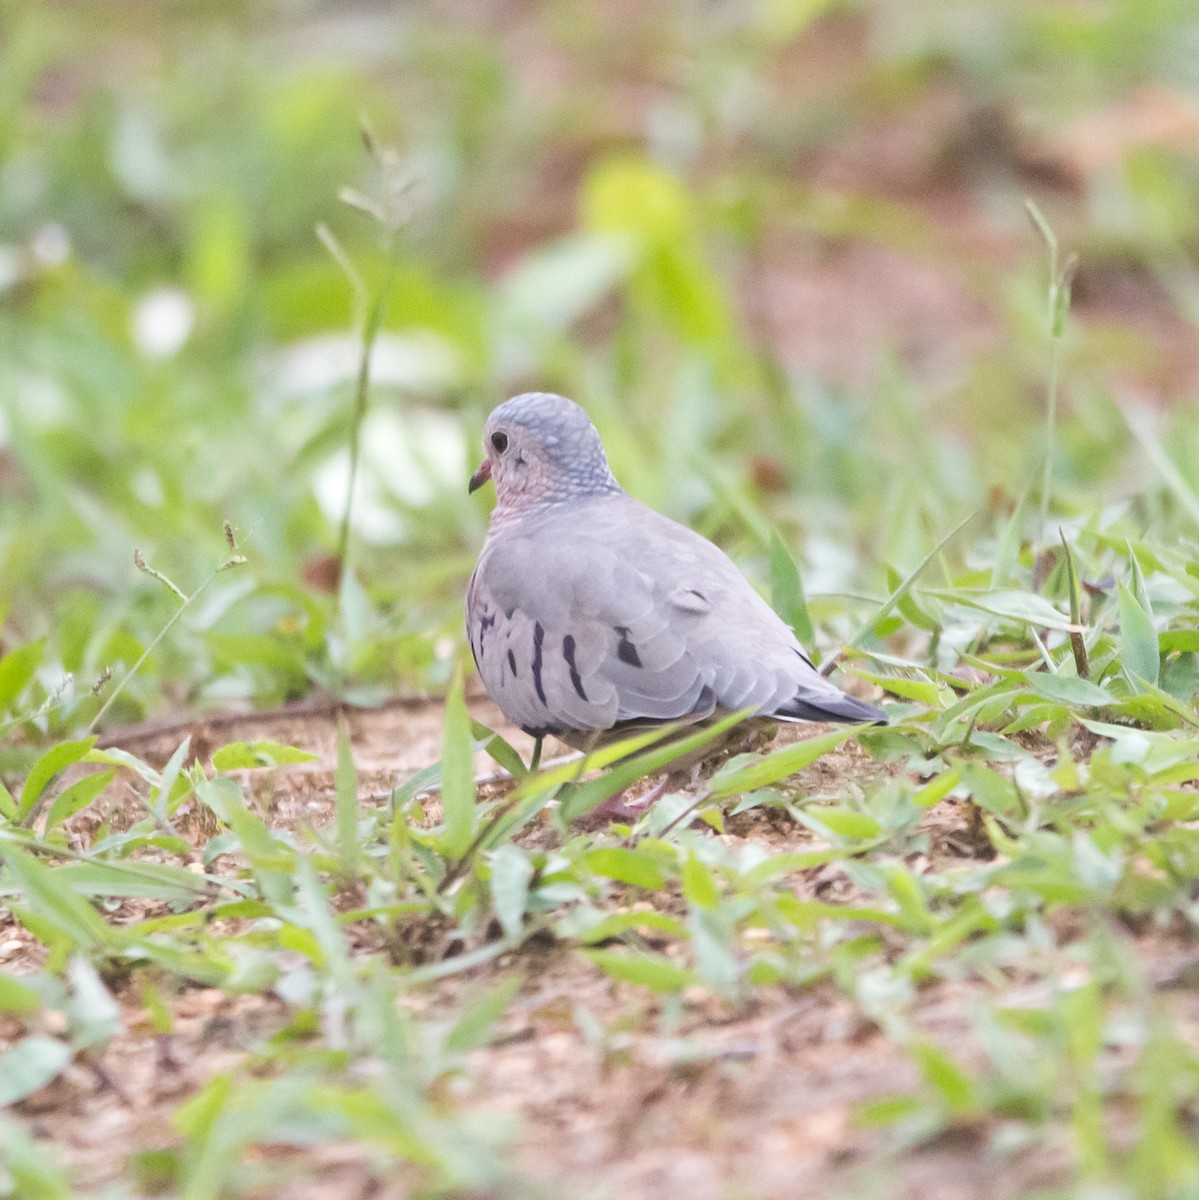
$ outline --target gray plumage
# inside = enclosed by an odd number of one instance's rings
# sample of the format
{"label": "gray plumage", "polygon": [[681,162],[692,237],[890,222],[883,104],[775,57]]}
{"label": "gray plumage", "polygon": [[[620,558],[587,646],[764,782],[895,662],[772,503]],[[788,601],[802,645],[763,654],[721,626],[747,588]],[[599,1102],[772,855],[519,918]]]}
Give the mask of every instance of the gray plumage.
{"label": "gray plumage", "polygon": [[489,477],[495,482],[498,503],[467,593],[467,628],[474,659],[487,690],[507,718],[533,736],[555,735],[574,745],[593,744],[627,728],[673,721],[693,722],[742,709],[788,721],[887,722],[883,711],[846,695],[817,672],[790,630],[720,549],[695,532],[647,508],[620,488],[609,468],[597,431],[581,407],[557,395],[534,393],[514,397],[491,412],[483,435],[487,458],[471,481],[472,492]]}

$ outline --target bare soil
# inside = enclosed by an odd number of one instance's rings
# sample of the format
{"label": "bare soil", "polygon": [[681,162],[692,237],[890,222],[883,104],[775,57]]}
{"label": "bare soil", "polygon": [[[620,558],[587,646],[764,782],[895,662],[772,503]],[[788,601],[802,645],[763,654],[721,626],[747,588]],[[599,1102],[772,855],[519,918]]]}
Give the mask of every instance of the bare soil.
{"label": "bare soil", "polygon": [[[669,1198],[885,1196],[921,1200],[1015,1197],[1058,1181],[1066,1159],[1051,1148],[1004,1153],[1001,1176],[984,1169],[1004,1131],[992,1122],[907,1149],[855,1120],[861,1105],[913,1089],[919,1080],[909,1057],[830,982],[802,989],[760,989],[738,1010],[698,989],[673,1011],[636,986],[616,982],[568,947],[537,938],[521,951],[442,981],[415,1004],[432,1011],[459,998],[462,990],[519,970],[525,981],[492,1045],[476,1051],[454,1088],[457,1101],[515,1127],[515,1168],[548,1196]],[[22,1103],[20,1111],[97,1190],[121,1178],[133,1154],[179,1142],[170,1112],[218,1073],[245,1065],[259,1043],[288,1021],[284,1003],[271,996],[229,996],[216,989],[182,988],[172,999],[175,1024],[169,1036],[156,1033],[135,973],[118,992],[126,1030],[93,1059],[80,1058],[60,1079]],[[436,701],[416,701],[369,711],[302,709],[126,730],[107,739],[153,763],[164,763],[185,735],[201,759],[227,742],[269,737],[320,754],[318,763],[246,774],[260,809],[274,827],[320,826],[332,820],[336,721],[344,716],[351,733],[363,804],[382,803],[393,784],[438,757],[442,711]],[[379,1188],[362,1149],[347,1145],[271,1152],[296,1172],[284,1194],[301,1198],[406,1196],[411,1180]],[[981,1053],[972,1043],[971,1007],[987,993],[981,982],[942,982],[926,987],[908,1017],[923,1035],[968,1059]],[[806,794],[823,794],[860,784],[883,767],[849,746],[800,774]],[[776,813],[750,812],[731,820],[722,838],[763,841],[778,851],[810,844],[811,834]],[[967,815],[949,800],[926,817],[934,857],[967,855],[974,843]],[[1159,937],[1141,941],[1147,970],[1163,989],[1194,966],[1194,950]],[[37,953],[7,915],[0,913],[0,961],[19,972],[36,964]],[[816,870],[796,881],[799,891],[834,899],[843,883]],[[527,751],[528,747],[484,698],[474,698],[474,711]],[[1013,1005],[1035,1003],[1035,985],[1012,977],[1004,997]],[[456,952],[431,930],[425,952],[434,958]],[[351,940],[356,954],[384,953],[376,937]],[[581,1034],[580,1009],[605,1033],[598,1041]],[[146,912],[131,901],[114,919],[135,919]],[[1196,1003],[1191,993],[1168,991],[1172,1003]]]}

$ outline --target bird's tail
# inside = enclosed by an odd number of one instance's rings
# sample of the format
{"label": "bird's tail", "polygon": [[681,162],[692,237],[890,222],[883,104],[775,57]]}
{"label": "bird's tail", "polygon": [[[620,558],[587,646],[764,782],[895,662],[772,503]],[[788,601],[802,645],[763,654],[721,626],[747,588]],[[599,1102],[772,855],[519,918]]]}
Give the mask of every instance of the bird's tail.
{"label": "bird's tail", "polygon": [[888,717],[882,709],[840,692],[830,686],[828,692],[803,689],[770,715],[783,720],[827,722],[888,724]]}

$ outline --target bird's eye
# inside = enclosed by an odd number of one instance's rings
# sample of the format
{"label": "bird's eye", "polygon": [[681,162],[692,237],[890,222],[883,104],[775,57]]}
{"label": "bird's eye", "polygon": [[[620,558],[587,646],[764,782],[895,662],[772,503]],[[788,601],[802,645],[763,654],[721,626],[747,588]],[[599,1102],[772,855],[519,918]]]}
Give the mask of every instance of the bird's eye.
{"label": "bird's eye", "polygon": [[502,431],[496,431],[491,438],[491,443],[496,453],[503,454],[507,449],[509,442],[507,434]]}

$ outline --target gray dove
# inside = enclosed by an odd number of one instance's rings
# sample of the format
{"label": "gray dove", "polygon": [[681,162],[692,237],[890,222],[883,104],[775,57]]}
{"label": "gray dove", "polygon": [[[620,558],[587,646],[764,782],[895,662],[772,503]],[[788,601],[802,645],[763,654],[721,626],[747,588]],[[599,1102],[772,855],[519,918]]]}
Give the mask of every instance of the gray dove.
{"label": "gray dove", "polygon": [[469,482],[471,493],[491,478],[497,497],[488,533],[466,593],[467,630],[474,660],[487,691],[507,718],[537,740],[534,761],[547,734],[584,749],[659,723],[694,723],[742,710],[785,721],[887,722],[883,710],[848,696],[819,674],[791,631],[721,550],[696,532],[659,514],[625,493],[611,473],[598,432],[582,408],[557,394],[530,393],[514,397],[492,410],[484,431],[485,460]]}

